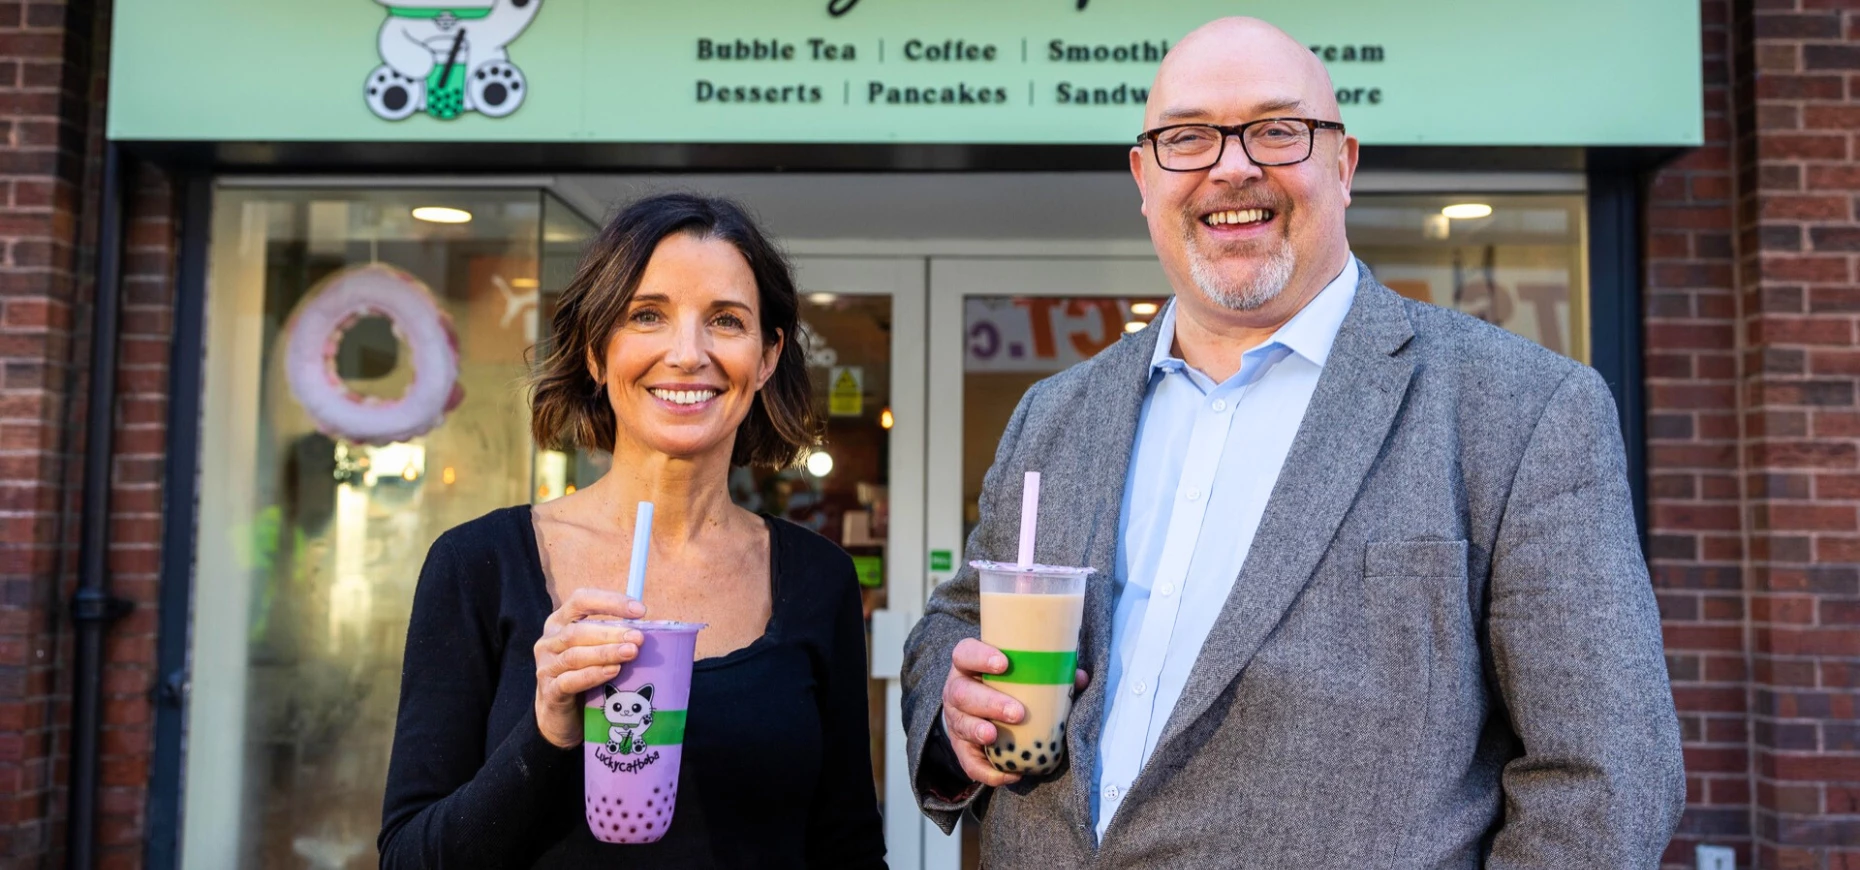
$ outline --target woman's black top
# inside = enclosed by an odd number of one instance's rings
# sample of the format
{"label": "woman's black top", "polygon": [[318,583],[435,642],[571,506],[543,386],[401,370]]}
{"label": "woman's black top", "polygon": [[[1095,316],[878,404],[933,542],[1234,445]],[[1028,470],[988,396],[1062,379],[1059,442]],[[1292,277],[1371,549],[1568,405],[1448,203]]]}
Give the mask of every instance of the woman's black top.
{"label": "woman's black top", "polygon": [[664,839],[649,845],[610,845],[595,840],[583,819],[583,748],[559,749],[541,736],[534,716],[535,664],[532,649],[552,611],[528,505],[498,510],[448,531],[433,544],[419,579],[408,636],[379,844],[382,868],[571,867],[656,868],[759,867],[882,868],[884,849],[870,758],[863,617],[853,563],[833,542],[785,521],[767,518],[773,609],[765,633],[748,647],[695,663],[674,819]]}

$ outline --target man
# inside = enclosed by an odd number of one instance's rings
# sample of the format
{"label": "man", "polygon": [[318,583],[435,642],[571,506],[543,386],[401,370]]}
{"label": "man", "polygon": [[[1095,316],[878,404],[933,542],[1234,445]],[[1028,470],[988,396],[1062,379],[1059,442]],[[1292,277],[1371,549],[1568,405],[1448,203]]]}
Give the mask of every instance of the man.
{"label": "man", "polygon": [[1656,866],[1684,806],[1681,754],[1653,596],[1635,535],[1618,425],[1609,392],[1594,371],[1476,320],[1396,296],[1349,254],[1344,216],[1357,159],[1323,66],[1295,40],[1259,20],[1223,19],[1201,28],[1172,49],[1158,73],[1130,165],[1174,301],[1151,327],[1028,391],[1008,425],[987,478],[968,558],[1013,561],[1022,472],[1044,472],[1038,562],[1091,565],[1066,766],[1052,777],[1023,779],[991,769],[980,751],[1025,711],[977,677],[1005,670],[1005,658],[977,640],[977,578],[970,569],[938,589],[907,644],[904,711],[921,806],[947,831],[965,808],[981,816],[985,867],[1620,868]]}

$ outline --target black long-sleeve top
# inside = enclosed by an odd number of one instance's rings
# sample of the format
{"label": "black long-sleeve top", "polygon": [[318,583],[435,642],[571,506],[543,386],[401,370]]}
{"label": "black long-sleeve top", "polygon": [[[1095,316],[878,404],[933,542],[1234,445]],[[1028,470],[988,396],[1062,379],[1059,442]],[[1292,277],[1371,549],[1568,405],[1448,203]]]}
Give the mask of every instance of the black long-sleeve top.
{"label": "black long-sleeve top", "polygon": [[559,749],[540,735],[534,714],[535,664],[532,649],[552,608],[527,505],[499,510],[451,529],[434,542],[419,579],[408,637],[379,844],[382,868],[571,867],[658,868],[761,867],[883,868],[884,847],[870,760],[863,624],[851,558],[826,539],[785,521],[768,519],[773,607],[765,634],[746,648],[695,663],[674,821],[663,840],[649,845],[611,845],[594,840],[583,818],[583,748]]}

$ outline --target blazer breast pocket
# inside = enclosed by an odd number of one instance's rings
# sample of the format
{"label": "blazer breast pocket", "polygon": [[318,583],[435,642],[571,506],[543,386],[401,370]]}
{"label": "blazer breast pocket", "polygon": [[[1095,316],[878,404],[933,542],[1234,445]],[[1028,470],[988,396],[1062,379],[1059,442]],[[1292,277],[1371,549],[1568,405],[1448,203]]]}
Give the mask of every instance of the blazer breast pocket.
{"label": "blazer breast pocket", "polygon": [[1367,544],[1364,577],[1464,577],[1467,570],[1468,543],[1464,540],[1419,540],[1415,541],[1372,541]]}

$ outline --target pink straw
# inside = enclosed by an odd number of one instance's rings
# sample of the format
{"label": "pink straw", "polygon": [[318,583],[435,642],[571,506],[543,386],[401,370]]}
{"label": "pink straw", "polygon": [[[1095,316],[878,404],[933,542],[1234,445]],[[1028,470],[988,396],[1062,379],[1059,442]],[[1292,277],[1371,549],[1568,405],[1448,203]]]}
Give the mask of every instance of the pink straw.
{"label": "pink straw", "polygon": [[1025,569],[1032,566],[1037,522],[1037,513],[1040,491],[1040,472],[1030,471],[1025,474],[1023,492],[1018,559],[1018,567]]}

